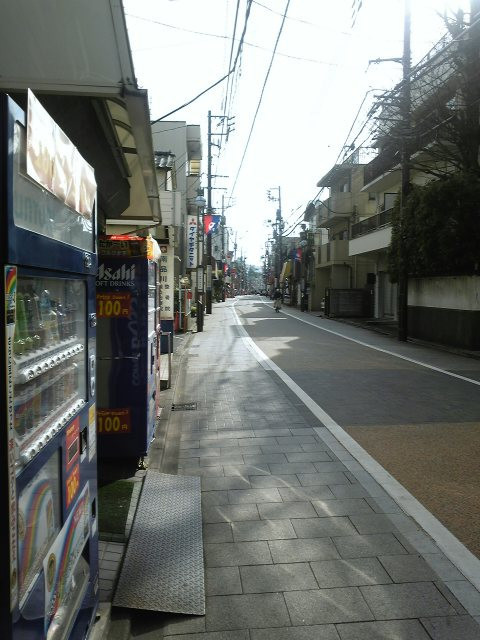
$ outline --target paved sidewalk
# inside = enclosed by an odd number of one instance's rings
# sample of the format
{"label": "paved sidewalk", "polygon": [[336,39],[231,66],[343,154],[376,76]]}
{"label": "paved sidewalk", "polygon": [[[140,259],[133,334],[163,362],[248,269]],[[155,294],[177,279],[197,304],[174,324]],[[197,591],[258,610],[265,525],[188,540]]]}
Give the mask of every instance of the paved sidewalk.
{"label": "paved sidewalk", "polygon": [[[174,404],[197,403],[196,410],[170,412],[166,439],[174,437],[179,444],[166,449],[161,471],[173,472],[178,461],[178,473],[201,476],[207,601],[205,617],[163,616],[158,621],[161,628],[143,635],[141,626],[132,621],[132,638],[183,640],[467,640],[480,639],[480,628],[469,612],[480,615],[480,596],[432,542],[365,472],[361,484],[348,468],[353,459],[273,372],[264,370],[244,344],[229,303],[214,306],[214,313],[206,319],[204,332],[194,335],[184,356],[174,395]],[[444,583],[467,585],[462,605]]]}

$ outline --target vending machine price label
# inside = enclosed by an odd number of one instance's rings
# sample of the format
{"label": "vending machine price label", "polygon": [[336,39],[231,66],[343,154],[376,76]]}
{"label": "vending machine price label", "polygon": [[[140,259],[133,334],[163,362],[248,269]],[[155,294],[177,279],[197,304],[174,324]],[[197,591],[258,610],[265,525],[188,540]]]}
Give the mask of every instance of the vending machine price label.
{"label": "vending machine price label", "polygon": [[130,408],[122,408],[120,409],[97,409],[97,430],[99,434],[114,434],[131,433],[131,423]]}
{"label": "vending machine price label", "polygon": [[66,480],[66,504],[67,510],[77,494],[79,490],[80,486],[80,466],[77,462],[72,471]]}
{"label": "vending machine price label", "polygon": [[117,292],[107,292],[105,293],[97,293],[96,299],[97,313],[97,318],[129,318],[131,313],[131,294],[127,292],[123,293]]}

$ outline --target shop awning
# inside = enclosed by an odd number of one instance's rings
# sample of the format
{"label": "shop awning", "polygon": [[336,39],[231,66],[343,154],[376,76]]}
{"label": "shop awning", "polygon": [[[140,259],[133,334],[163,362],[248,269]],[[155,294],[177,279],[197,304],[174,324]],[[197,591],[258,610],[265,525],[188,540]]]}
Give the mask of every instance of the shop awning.
{"label": "shop awning", "polygon": [[[120,205],[121,198],[117,198],[115,207],[106,207],[107,217],[139,219],[139,226],[159,224],[161,219],[155,171],[147,92],[138,88],[133,65],[122,1],[104,0],[63,0],[43,0],[39,3],[28,0],[0,0],[0,90],[15,93],[25,92],[29,88],[39,97],[46,95],[50,104],[56,96],[76,97],[76,105],[85,101],[92,104],[97,111],[97,116],[122,175],[129,182],[129,203]],[[87,114],[88,108],[78,109],[63,115],[62,126],[72,121],[72,127],[78,126],[78,114]],[[88,140],[88,134],[95,135],[89,121],[84,128],[84,147],[92,147],[94,142]],[[109,185],[111,200],[115,199],[116,193],[113,185]],[[99,152],[94,162],[90,161],[93,165],[103,162]]]}
{"label": "shop awning", "polygon": [[280,281],[282,282],[290,276],[292,272],[292,261],[290,260],[285,262],[284,262],[281,273],[280,277]]}

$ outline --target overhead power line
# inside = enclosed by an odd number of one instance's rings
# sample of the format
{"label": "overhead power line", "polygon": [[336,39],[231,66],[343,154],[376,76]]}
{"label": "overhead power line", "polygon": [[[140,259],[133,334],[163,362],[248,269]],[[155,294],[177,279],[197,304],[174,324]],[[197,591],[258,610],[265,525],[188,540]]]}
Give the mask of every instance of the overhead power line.
{"label": "overhead power line", "polygon": [[229,200],[232,198],[238,179],[240,173],[244,162],[255,124],[263,98],[263,97],[275,56],[277,48],[283,29],[290,2],[290,0],[287,0],[281,23],[268,69],[265,78],[256,110],[241,160],[234,182],[231,192],[229,196]]}
{"label": "overhead power line", "polygon": [[[231,40],[230,36],[199,31],[176,26],[152,19],[132,14],[124,14],[129,17],[165,27],[197,35],[226,40]],[[333,66],[338,66],[336,63],[293,55],[280,52],[276,55],[295,60],[313,63],[314,64]],[[243,45],[261,50],[262,51],[271,51],[267,48],[244,40]],[[154,49],[157,47],[150,47],[147,49]],[[235,42],[240,41],[235,38]]]}
{"label": "overhead power line", "polygon": [[232,68],[225,75],[187,102],[159,118],[158,118],[151,122],[151,125],[163,119],[184,108],[195,101],[200,97],[218,85],[231,75],[235,71],[241,52],[247,27],[247,26],[252,0],[247,0],[247,11],[243,30],[240,38],[236,56]]}

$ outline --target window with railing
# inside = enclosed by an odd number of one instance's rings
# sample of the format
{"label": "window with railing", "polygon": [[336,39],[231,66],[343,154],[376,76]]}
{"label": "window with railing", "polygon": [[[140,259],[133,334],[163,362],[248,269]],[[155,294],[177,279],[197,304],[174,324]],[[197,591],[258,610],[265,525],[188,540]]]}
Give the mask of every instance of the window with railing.
{"label": "window with railing", "polygon": [[353,224],[351,228],[351,238],[354,239],[375,231],[391,224],[393,207],[388,209],[357,223]]}

